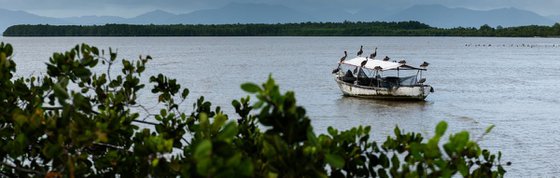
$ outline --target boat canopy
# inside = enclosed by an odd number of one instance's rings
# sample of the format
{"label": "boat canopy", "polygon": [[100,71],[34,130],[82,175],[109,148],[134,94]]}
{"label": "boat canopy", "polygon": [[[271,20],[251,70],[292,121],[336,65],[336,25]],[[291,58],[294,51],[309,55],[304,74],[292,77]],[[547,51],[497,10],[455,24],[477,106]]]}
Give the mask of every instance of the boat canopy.
{"label": "boat canopy", "polygon": [[357,57],[352,59],[346,60],[341,63],[349,65],[357,66],[359,67],[363,61],[367,59],[367,62],[364,67],[368,69],[375,70],[376,66],[380,66],[382,71],[391,70],[425,70],[427,69],[414,67],[404,64],[402,64],[395,62],[378,60],[370,59],[363,57]]}

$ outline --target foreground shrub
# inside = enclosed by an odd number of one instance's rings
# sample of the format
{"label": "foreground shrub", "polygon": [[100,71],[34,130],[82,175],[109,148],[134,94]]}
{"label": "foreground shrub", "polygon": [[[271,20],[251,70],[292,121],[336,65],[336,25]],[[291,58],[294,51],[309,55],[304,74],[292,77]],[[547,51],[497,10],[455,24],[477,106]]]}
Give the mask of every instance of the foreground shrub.
{"label": "foreground shrub", "polygon": [[[139,80],[151,56],[141,57],[137,61],[121,60],[120,70],[114,72],[117,56],[111,49],[106,55],[103,50],[83,44],[63,53],[54,53],[47,64],[47,75],[15,78],[16,64],[12,58],[12,45],[1,43],[0,51],[0,175],[10,177],[46,176],[51,177],[117,176],[154,177],[344,177],[449,177],[457,174],[466,177],[502,177],[505,172],[500,161],[501,152],[496,155],[479,147],[466,131],[450,135],[448,140],[441,142],[447,127],[445,122],[438,123],[433,138],[425,139],[418,133],[407,133],[397,127],[393,136],[378,144],[370,138],[370,126],[361,126],[344,131],[328,127],[328,134],[316,135],[303,107],[298,106],[293,92],[282,93],[272,78],[260,86],[249,82],[240,87],[257,99],[253,103],[249,96],[231,102],[238,116],[229,116],[223,113],[220,107],[214,107],[201,96],[194,104],[191,113],[185,113],[181,103],[189,96],[189,90],[181,88],[176,80],[160,74],[149,78],[151,93],[157,96],[157,102],[163,104],[159,113],[150,113],[142,103],[138,103],[138,93],[147,85]],[[106,71],[98,74],[92,71]],[[146,124],[151,127],[138,127]]]}

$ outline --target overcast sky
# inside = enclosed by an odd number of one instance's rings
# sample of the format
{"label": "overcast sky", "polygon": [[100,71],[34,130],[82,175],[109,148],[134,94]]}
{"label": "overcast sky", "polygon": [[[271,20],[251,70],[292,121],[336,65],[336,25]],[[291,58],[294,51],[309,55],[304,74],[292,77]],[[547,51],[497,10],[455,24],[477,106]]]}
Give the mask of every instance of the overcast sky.
{"label": "overcast sky", "polygon": [[353,12],[363,8],[374,7],[389,9],[403,9],[416,4],[441,4],[450,7],[462,7],[479,10],[483,10],[513,7],[532,11],[544,16],[553,15],[560,15],[560,0],[0,0],[1,8],[13,10],[22,10],[43,16],[58,17],[81,16],[90,15],[109,15],[125,17],[132,17],[150,11],[159,9],[175,13],[186,13],[202,9],[210,9],[219,8],[231,2],[242,2],[259,3],[278,4],[283,5],[303,11],[329,7],[334,8],[343,8],[349,12]]}

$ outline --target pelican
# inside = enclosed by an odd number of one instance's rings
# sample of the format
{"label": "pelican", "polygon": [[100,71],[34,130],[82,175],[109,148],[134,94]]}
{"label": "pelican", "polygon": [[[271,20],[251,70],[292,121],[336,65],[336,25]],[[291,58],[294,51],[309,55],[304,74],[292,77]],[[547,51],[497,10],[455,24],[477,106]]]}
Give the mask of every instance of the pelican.
{"label": "pelican", "polygon": [[359,48],[361,49],[357,52],[357,56],[361,56],[363,53],[363,45]]}
{"label": "pelican", "polygon": [[364,60],[361,64],[361,67],[365,66],[367,63],[368,59]]}
{"label": "pelican", "polygon": [[341,63],[346,59],[347,55],[347,51],[344,51],[344,56],[340,58],[340,63]]}
{"label": "pelican", "polygon": [[391,59],[387,56],[384,56],[386,57],[382,60],[385,61],[389,61]]}
{"label": "pelican", "polygon": [[337,68],[333,70],[332,73],[333,74],[334,74],[340,71],[340,68]]}
{"label": "pelican", "polygon": [[377,48],[376,46],[374,53],[370,54],[370,57],[368,58],[374,59],[376,57],[377,53]]}
{"label": "pelican", "polygon": [[382,70],[382,67],[378,66],[376,66],[375,65],[374,70]]}
{"label": "pelican", "polygon": [[[343,61],[346,59],[347,55],[347,51],[344,51],[344,54],[346,54],[342,57],[341,58],[338,65],[337,69],[339,70],[340,67]],[[336,73],[334,71],[333,69],[333,73]]]}
{"label": "pelican", "polygon": [[406,61],[404,60],[402,60],[397,63],[401,64],[406,64]]}
{"label": "pelican", "polygon": [[428,67],[429,63],[424,61],[420,66],[420,67],[424,68]]}

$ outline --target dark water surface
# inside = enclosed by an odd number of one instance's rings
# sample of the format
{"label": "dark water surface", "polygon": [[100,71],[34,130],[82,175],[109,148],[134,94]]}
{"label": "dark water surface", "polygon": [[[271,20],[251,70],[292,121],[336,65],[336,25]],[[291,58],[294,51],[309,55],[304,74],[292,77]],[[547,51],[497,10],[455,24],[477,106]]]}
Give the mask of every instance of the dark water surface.
{"label": "dark water surface", "polygon": [[[299,104],[305,106],[317,132],[325,133],[328,126],[345,129],[360,125],[371,125],[375,140],[382,140],[391,133],[396,124],[407,131],[419,132],[429,137],[433,136],[435,125],[442,120],[447,121],[451,132],[466,130],[472,133],[471,138],[478,138],[489,125],[496,125],[493,131],[479,142],[484,147],[493,151],[502,150],[504,160],[513,162],[512,166],[507,167],[509,177],[531,176],[547,177],[560,175],[560,93],[560,38],[472,38],[450,37],[167,37],[128,38],[110,37],[63,37],[59,38],[0,38],[0,40],[14,44],[18,75],[23,76],[45,73],[45,63],[53,52],[68,50],[75,45],[83,42],[103,48],[112,47],[118,49],[120,58],[137,59],[139,54],[150,54],[154,59],[149,65],[146,76],[161,73],[177,78],[182,85],[192,91],[185,108],[190,109],[195,99],[202,95],[214,105],[222,106],[228,113],[233,113],[230,101],[246,95],[238,86],[247,81],[263,83],[271,73],[283,90],[295,90]],[[343,97],[330,73],[345,50],[353,57],[361,44],[365,46],[365,54],[369,54],[378,46],[378,56],[389,56],[394,59],[405,59],[409,64],[418,65],[424,61],[431,63],[425,76],[436,91],[423,102],[392,102]],[[155,100],[144,95],[143,100]]]}

